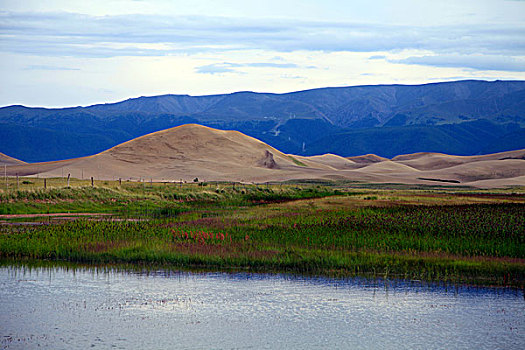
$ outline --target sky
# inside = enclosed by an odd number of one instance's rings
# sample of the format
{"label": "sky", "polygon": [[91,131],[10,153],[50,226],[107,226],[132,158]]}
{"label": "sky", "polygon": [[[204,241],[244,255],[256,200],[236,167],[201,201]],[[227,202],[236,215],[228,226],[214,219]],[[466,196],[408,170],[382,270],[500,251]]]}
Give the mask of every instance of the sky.
{"label": "sky", "polygon": [[525,1],[509,0],[404,1],[268,0],[262,1],[212,0],[173,1],[165,0],[55,0],[0,0],[0,106],[19,104],[28,106],[61,107],[113,102],[135,97],[168,94],[204,95],[248,91],[281,93],[323,87],[380,84],[417,84],[466,79],[503,80],[525,80]]}

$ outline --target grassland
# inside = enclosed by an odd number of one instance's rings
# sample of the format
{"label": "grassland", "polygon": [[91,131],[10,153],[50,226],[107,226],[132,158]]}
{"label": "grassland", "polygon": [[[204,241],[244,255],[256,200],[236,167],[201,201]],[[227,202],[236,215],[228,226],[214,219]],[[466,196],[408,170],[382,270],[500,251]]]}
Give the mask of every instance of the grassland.
{"label": "grassland", "polygon": [[[524,287],[525,281],[525,193],[522,189],[482,191],[466,188],[442,187],[414,187],[394,185],[371,186],[344,182],[312,182],[250,185],[226,183],[144,183],[109,181],[95,183],[94,188],[89,181],[71,180],[69,188],[64,187],[65,179],[48,179],[44,190],[42,179],[26,178],[17,182],[12,177],[9,189],[0,193],[0,257],[9,262],[27,259],[64,261],[94,264],[131,264],[144,267],[233,269],[347,276],[354,275]],[[109,215],[73,218],[74,213],[103,213]],[[44,218],[47,213],[64,213],[62,217]],[[19,217],[25,214],[37,214],[36,218]]]}

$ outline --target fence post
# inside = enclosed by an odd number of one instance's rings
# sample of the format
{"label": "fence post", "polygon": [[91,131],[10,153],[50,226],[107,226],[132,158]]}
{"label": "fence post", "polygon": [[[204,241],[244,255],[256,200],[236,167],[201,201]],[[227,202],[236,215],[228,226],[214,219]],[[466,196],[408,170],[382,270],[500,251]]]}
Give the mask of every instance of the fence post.
{"label": "fence post", "polygon": [[119,178],[119,186],[121,186],[121,178]]}
{"label": "fence post", "polygon": [[93,189],[94,185],[94,180],[92,176],[91,178],[91,186]]}
{"label": "fence post", "polygon": [[47,187],[47,182],[45,177],[44,179],[44,189],[48,188]]}
{"label": "fence post", "polygon": [[67,186],[69,189],[70,185],[70,173],[68,173],[67,182]]}

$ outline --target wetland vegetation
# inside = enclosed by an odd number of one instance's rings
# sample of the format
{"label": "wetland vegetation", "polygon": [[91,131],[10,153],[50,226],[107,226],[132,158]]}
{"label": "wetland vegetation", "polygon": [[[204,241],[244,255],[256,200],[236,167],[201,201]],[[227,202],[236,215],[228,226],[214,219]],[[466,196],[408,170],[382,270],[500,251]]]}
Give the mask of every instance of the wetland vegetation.
{"label": "wetland vegetation", "polygon": [[[18,190],[14,178],[9,190],[0,192],[0,256],[7,261],[30,259],[74,262],[92,264],[127,264],[168,268],[201,268],[226,270],[273,271],[336,276],[367,276],[523,287],[525,282],[525,191],[519,188],[487,191],[455,187],[426,187],[391,185],[367,185],[348,182],[301,182],[277,184],[189,183],[148,183],[105,181],[92,186],[89,181],[71,180],[70,187],[64,187],[63,179],[47,179],[47,188],[43,190],[40,179],[27,179],[18,182]],[[52,217],[47,213],[62,213]],[[89,215],[76,218],[79,213]]]}

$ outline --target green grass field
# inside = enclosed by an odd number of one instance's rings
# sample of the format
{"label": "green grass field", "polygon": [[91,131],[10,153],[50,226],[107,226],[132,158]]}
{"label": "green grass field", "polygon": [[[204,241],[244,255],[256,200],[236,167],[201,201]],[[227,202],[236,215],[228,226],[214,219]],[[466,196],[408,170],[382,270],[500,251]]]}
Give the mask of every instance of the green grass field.
{"label": "green grass field", "polygon": [[[10,189],[0,191],[0,256],[6,261],[18,261],[26,259],[66,261],[93,264],[130,264],[144,266],[174,268],[239,269],[254,271],[269,271],[340,276],[361,276],[411,279],[523,287],[525,282],[525,194],[522,189],[483,191],[466,188],[401,186],[397,185],[367,186],[363,184],[320,182],[248,185],[227,183],[187,184],[121,182],[115,181],[97,182],[93,188],[88,181],[72,180],[69,188],[64,188],[63,179],[48,179],[45,191],[37,182],[43,180],[25,178],[16,190],[16,179],[11,179]],[[76,218],[19,217],[15,214],[69,213],[103,213],[111,215]]]}

